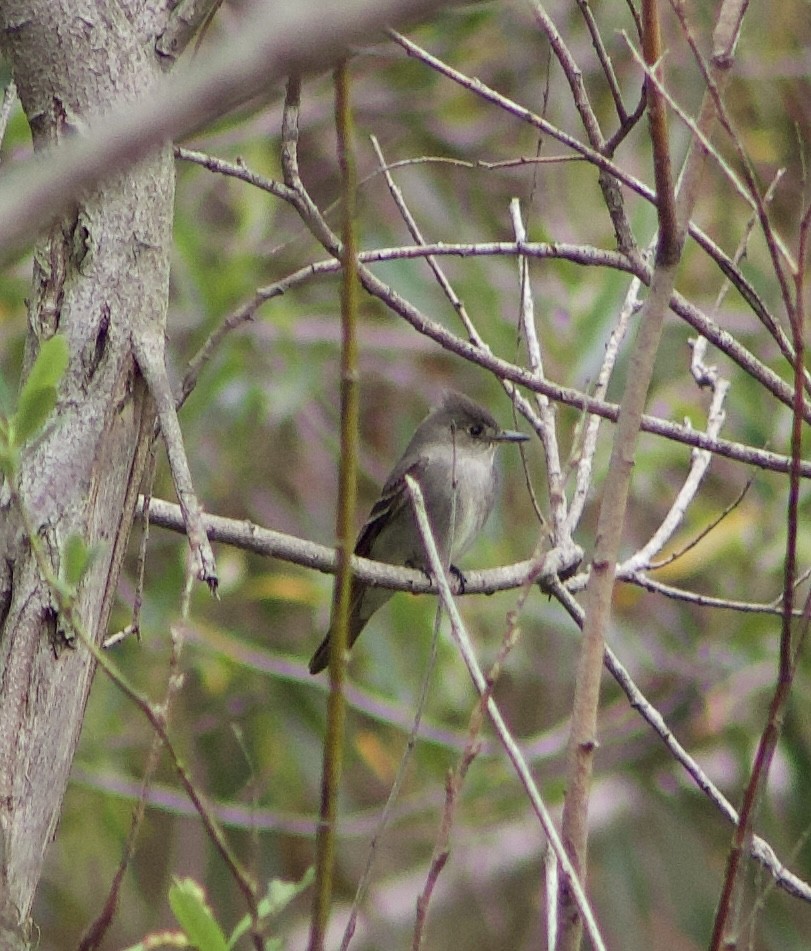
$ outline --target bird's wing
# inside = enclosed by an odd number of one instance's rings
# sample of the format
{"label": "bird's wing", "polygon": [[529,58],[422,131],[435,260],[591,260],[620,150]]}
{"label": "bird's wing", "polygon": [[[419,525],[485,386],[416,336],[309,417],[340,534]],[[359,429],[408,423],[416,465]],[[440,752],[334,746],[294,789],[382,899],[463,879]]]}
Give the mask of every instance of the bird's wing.
{"label": "bird's wing", "polygon": [[380,498],[374,504],[356,542],[354,553],[361,557],[372,557],[371,552],[375,541],[385,526],[398,516],[404,506],[411,506],[405,482],[405,474],[410,475],[419,482],[429,460],[423,456],[407,465],[399,463],[391,473],[381,492]]}

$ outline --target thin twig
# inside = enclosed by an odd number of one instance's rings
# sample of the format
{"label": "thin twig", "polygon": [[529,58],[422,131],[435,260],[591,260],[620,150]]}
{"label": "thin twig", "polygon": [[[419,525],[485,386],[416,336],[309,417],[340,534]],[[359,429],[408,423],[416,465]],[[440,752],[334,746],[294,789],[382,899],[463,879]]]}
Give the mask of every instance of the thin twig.
{"label": "thin twig", "polygon": [[[78,946],[78,951],[92,951],[100,945],[113,920],[120,898],[120,891],[124,876],[134,855],[138,837],[145,813],[149,791],[159,764],[164,745],[160,735],[154,733],[143,772],[141,787],[120,861],[113,876],[103,907],[96,918],[86,930]],[[173,700],[183,685],[183,676],[180,669],[180,659],[184,642],[183,627],[173,627],[170,632],[172,645],[165,691],[162,703],[158,706],[167,729]],[[184,620],[187,612],[183,612]]]}
{"label": "thin twig", "polygon": [[[582,71],[551,18],[538,0],[531,0],[536,21],[545,34],[569,85],[572,98],[587,136],[591,149],[601,156],[605,156],[605,140],[595,112],[591,106],[583,78]],[[598,180],[605,206],[613,226],[619,250],[634,260],[638,259],[639,251],[625,209],[623,193],[619,185],[620,179],[603,166],[599,166]]]}
{"label": "thin twig", "polygon": [[143,597],[150,524],[149,517],[149,507],[151,502],[156,468],[156,448],[153,440],[142,481],[145,490],[142,498],[142,523],[137,564],[137,577],[130,623],[123,629],[106,637],[103,642],[103,646],[106,650],[134,635],[139,642],[141,637],[140,620]]}
{"label": "thin twig", "polygon": [[[636,276],[630,283],[618,316],[607,341],[603,358],[597,378],[591,394],[592,398],[601,399],[607,391],[620,351],[621,344],[625,338],[632,317],[640,308],[640,294],[643,284]],[[581,519],[592,483],[592,474],[601,420],[600,414],[590,413],[586,418],[579,456],[577,460],[575,487],[567,520],[567,529],[569,533],[574,533]]]}
{"label": "thin twig", "polygon": [[629,116],[624,104],[615,72],[590,6],[587,0],[577,0],[577,4],[586,25],[603,72],[610,93],[613,100],[618,119],[621,127],[627,124]]}
{"label": "thin twig", "polygon": [[[633,584],[653,593],[660,594],[670,599],[698,607],[734,611],[743,614],[760,614],[778,617],[782,615],[781,598],[766,602],[754,602],[715,597],[698,592],[686,590],[654,579],[643,571],[624,571],[618,574],[618,580]],[[576,590],[576,578],[566,583],[572,590]],[[796,608],[793,616],[800,617],[802,612]]]}
{"label": "thin twig", "polygon": [[792,271],[796,274],[797,268],[785,246],[773,229],[764,200],[757,183],[756,174],[740,136],[736,132],[722,96],[722,89],[719,83],[719,73],[727,75],[731,64],[744,13],[748,5],[748,0],[727,0],[722,9],[729,19],[723,21],[719,15],[718,24],[724,23],[729,34],[722,37],[714,36],[712,68],[706,63],[691,29],[681,0],[671,0],[671,4],[679,20],[683,33],[706,83],[718,121],[727,133],[738,157],[750,197],[754,202],[765,241],[770,254],[774,273],[780,287],[784,306],[789,319],[793,311],[792,295],[782,258],[786,258]]}
{"label": "thin twig", "polygon": [[[731,182],[736,192],[754,209],[757,219],[759,214],[757,201],[753,199],[748,189],[704,134],[700,126],[701,120],[695,121],[678,104],[670,93],[661,83],[653,70],[648,70],[646,74],[661,92],[671,107],[688,127],[706,153],[711,154],[727,179]],[[778,345],[783,355],[790,364],[794,361],[794,351],[791,343],[785,332],[767,309],[760,307],[754,310],[766,329]],[[790,257],[790,252],[780,237],[775,232],[774,239],[784,256]],[[770,200],[773,189],[771,184],[763,198],[764,209]],[[639,53],[631,46],[632,53],[643,64]],[[783,170],[779,170],[776,176],[776,181],[782,176]]]}
{"label": "thin twig", "polygon": [[135,332],[132,339],[134,352],[140,369],[156,405],[161,431],[166,448],[175,487],[187,527],[188,543],[195,557],[197,578],[207,584],[211,593],[216,595],[218,583],[215,558],[202,523],[202,509],[194,489],[174,400],[165,367],[163,341],[156,334]]}
{"label": "thin twig", "polygon": [[[495,356],[489,349],[461,339],[422,312],[369,270],[366,264],[424,257],[429,255],[469,257],[498,255],[524,255],[541,259],[560,259],[587,266],[610,267],[638,277],[647,286],[651,279],[650,269],[640,260],[637,265],[619,252],[562,243],[529,242],[520,246],[514,242],[492,242],[478,244],[431,244],[420,246],[379,249],[360,253],[358,257],[361,281],[367,291],[405,319],[419,332],[466,359],[489,369],[500,379],[507,379],[552,398],[603,416],[611,416],[598,408],[602,403],[580,394],[575,398],[565,396],[577,391],[536,379],[531,372]],[[791,408],[794,399],[792,387],[693,304],[675,291],[668,303],[670,309],[706,338],[784,405]],[[253,300],[270,301],[315,276],[339,272],[341,266],[335,259],[308,264],[275,283],[257,291]],[[312,224],[313,232],[331,253],[339,254],[340,245],[307,195],[300,202],[302,212]],[[805,402],[804,417],[811,423],[811,403]],[[256,309],[253,302],[245,307],[251,317]]]}
{"label": "thin twig", "polygon": [[432,675],[436,665],[438,638],[441,619],[441,606],[437,605],[429,656],[404,750],[399,762],[397,771],[378,822],[370,840],[364,870],[359,880],[340,946],[341,951],[347,951],[355,931],[358,912],[366,896],[370,884],[376,851],[390,820],[415,749],[422,724]]}
{"label": "thin twig", "polygon": [[[410,40],[393,31],[389,31],[389,36],[404,49],[407,53],[482,99],[506,111],[520,120],[526,122],[570,148],[599,169],[623,184],[652,204],[656,204],[656,192],[609,160],[606,155],[587,146],[575,138],[560,130],[543,118],[487,86],[478,79],[469,77],[440,60]],[[732,281],[747,302],[763,320],[768,310],[750,282],[734,267],[720,248],[697,226],[688,222],[688,233]],[[726,43],[714,58],[720,63],[731,62],[733,45],[725,38]],[[708,119],[712,116],[707,105],[705,111]]]}
{"label": "thin twig", "polygon": [[[469,718],[467,740],[454,770],[450,772],[446,780],[444,807],[428,873],[423,889],[417,901],[417,911],[411,951],[418,951],[422,947],[429,904],[436,884],[450,854],[450,838],[460,792],[470,766],[483,747],[481,733],[486,708],[507,658],[517,641],[520,633],[519,619],[533,586],[534,575],[529,574],[521,590],[515,608],[509,612],[505,632],[498,652],[486,675],[486,690],[477,700]],[[537,565],[541,564],[540,545],[533,558]]]}
{"label": "thin twig", "polygon": [[805,352],[805,277],[811,231],[811,206],[807,206],[801,220],[798,245],[799,263],[794,275],[794,299],[789,311],[792,339],[796,354],[794,381],[796,396],[792,422],[791,445],[793,463],[789,483],[781,631],[777,678],[768,713],[759,741],[727,859],[725,874],[710,941],[710,951],[718,951],[734,942],[741,914],[745,861],[751,850],[755,814],[764,793],[779,739],[800,655],[800,647],[806,636],[811,615],[811,593],[807,596],[799,631],[794,631],[794,600],[797,569],[797,549],[800,491],[799,465],[802,455],[803,422],[801,415]]}
{"label": "thin twig", "polygon": [[[434,255],[426,255],[426,261],[434,274],[443,292],[453,307],[467,331],[470,342],[482,347],[484,342],[472,322],[463,303],[454,290]],[[371,142],[380,163],[381,169],[385,176],[388,188],[412,238],[420,245],[424,245],[426,242],[416,221],[407,206],[401,191],[395,182],[387,167],[382,150],[376,137],[371,135]]]}
{"label": "thin twig", "polygon": [[[684,518],[688,507],[694,500],[711,463],[712,455],[700,450],[693,450],[690,471],[662,521],[647,543],[619,568],[628,571],[644,570],[652,567],[653,559],[668,543]],[[713,397],[709,411],[707,431],[716,437],[724,422],[726,417],[724,405],[729,386],[728,381],[717,379],[714,385]]]}
{"label": "thin twig", "polygon": [[[578,910],[583,917],[587,932],[596,951],[606,948],[582,885],[561,841],[524,758],[514,741],[494,700],[490,697],[486,704],[488,716],[528,796],[533,809],[571,887]],[[407,474],[405,478],[414,508],[415,515],[431,570],[436,580],[443,607],[450,619],[452,631],[479,696],[486,694],[487,684],[476,658],[465,627],[457,608],[432,534],[419,484]]]}
{"label": "thin twig", "polygon": [[[765,367],[725,332],[679,295],[675,296],[670,306],[701,335],[711,341],[754,378],[763,383],[787,405],[791,405],[792,395],[779,378]],[[183,382],[178,404],[182,404],[193,386],[202,365],[207,361],[223,337],[242,322],[251,319],[262,303],[316,273],[329,273],[340,269],[337,261],[315,263],[267,289],[258,289],[253,299],[233,313],[212,335],[192,362]],[[176,154],[219,173],[238,178],[289,202],[302,211],[306,221],[317,222],[323,218],[304,192],[296,167],[285,166],[288,184],[282,184],[250,171],[244,165],[231,163],[186,150],[177,149]],[[751,284],[732,260],[698,228],[691,224],[688,231],[733,284],[775,339],[789,362],[793,364],[793,350],[779,326]],[[641,282],[648,283],[651,276],[642,259],[633,254],[631,261],[622,253],[612,260],[596,249],[576,249],[560,243],[552,245],[526,244],[523,253],[540,257],[558,257],[584,264],[601,264],[632,272]],[[463,246],[442,244],[435,247],[387,249],[362,253],[358,258],[362,263],[420,256],[435,257],[441,254],[479,254],[522,253],[517,247],[511,250],[503,244],[480,244]],[[328,248],[337,246],[336,240],[320,223],[315,236]],[[655,193],[638,182],[638,191],[653,202]],[[478,337],[472,337],[470,342],[482,345]],[[811,387],[811,374],[806,374],[807,386]],[[393,163],[389,168],[408,163]],[[596,434],[596,423],[591,423]],[[285,150],[283,129],[283,156]]]}
{"label": "thin twig", "polygon": [[[567,506],[560,461],[556,427],[556,407],[542,394],[536,394],[539,417],[539,430],[546,460],[548,490],[555,542],[562,541],[566,536]],[[545,378],[542,353],[535,326],[534,302],[530,286],[528,261],[524,255],[518,257],[520,296],[520,328],[526,343],[530,369],[540,379]],[[525,243],[527,237],[518,199],[513,199],[509,205],[515,238],[519,246]]]}
{"label": "thin twig", "polygon": [[647,567],[650,570],[659,570],[677,561],[693,549],[705,538],[741,504],[753,482],[753,478],[750,478],[738,494],[723,510],[695,535],[679,548],[675,550],[665,557],[657,561],[651,561]]}
{"label": "thin twig", "polygon": [[16,85],[12,79],[6,86],[3,93],[2,103],[0,105],[0,145],[3,142],[10,117],[14,106],[17,101],[17,94]]}
{"label": "thin twig", "polygon": [[[605,666],[627,697],[632,708],[637,711],[664,743],[670,753],[729,823],[735,825],[738,821],[738,814],[723,793],[715,786],[702,768],[690,755],[674,735],[659,712],[642,693],[611,647],[605,646]],[[811,886],[794,875],[778,858],[769,844],[756,835],[751,844],[751,856],[768,870],[782,890],[807,902],[811,902]],[[554,586],[554,594],[578,626],[583,627],[584,610],[561,583]]]}

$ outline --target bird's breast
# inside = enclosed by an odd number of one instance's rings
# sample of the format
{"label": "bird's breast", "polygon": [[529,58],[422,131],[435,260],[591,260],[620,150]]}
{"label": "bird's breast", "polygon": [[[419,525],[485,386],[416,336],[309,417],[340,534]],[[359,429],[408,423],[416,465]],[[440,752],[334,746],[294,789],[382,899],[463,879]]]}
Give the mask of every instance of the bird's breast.
{"label": "bird's breast", "polygon": [[486,449],[473,453],[439,452],[429,460],[421,481],[429,517],[443,560],[454,561],[470,547],[492,511],[496,494],[498,479],[494,449]]}

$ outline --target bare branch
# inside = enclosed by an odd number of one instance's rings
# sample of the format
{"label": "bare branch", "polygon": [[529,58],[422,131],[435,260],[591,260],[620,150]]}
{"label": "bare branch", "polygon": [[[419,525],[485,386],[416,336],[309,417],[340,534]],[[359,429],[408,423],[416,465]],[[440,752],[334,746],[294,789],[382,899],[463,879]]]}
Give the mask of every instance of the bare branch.
{"label": "bare branch", "polygon": [[[663,520],[648,542],[628,560],[621,565],[619,570],[632,572],[643,570],[651,566],[653,560],[670,540],[685,516],[687,508],[694,501],[711,461],[711,454],[700,450],[694,450],[690,470],[680,490]],[[728,381],[718,379],[714,386],[713,398],[708,416],[707,432],[716,436],[725,421],[726,416],[724,404],[729,387]]]}
{"label": "bare branch", "polygon": [[202,520],[202,510],[194,489],[173,398],[164,363],[163,342],[154,334],[133,333],[133,349],[158,411],[158,417],[178,497],[186,524],[188,541],[196,562],[196,573],[198,578],[207,584],[212,594],[216,594],[218,584],[215,559],[208,540]]}
{"label": "bare branch", "polygon": [[[541,439],[546,459],[547,480],[555,541],[563,541],[567,528],[567,507],[557,439],[555,406],[542,394],[536,394],[539,417],[536,429]],[[529,368],[541,379],[545,377],[541,350],[535,326],[534,303],[530,283],[528,261],[523,255],[518,257],[520,296],[520,328],[526,342],[529,359]],[[526,232],[518,200],[513,198],[510,208],[516,242],[521,246],[526,240]]]}
{"label": "bare branch", "polygon": [[578,875],[569,858],[523,757],[512,737],[493,698],[487,696],[487,682],[479,666],[465,627],[457,608],[432,534],[419,484],[407,474],[405,478],[410,493],[420,532],[432,572],[437,582],[439,594],[444,608],[450,618],[452,630],[476,689],[481,697],[486,697],[486,710],[495,730],[530,800],[532,807],[553,850],[572,891],[577,908],[583,918],[586,930],[596,951],[604,951],[605,946]]}
{"label": "bare branch", "polygon": [[195,34],[209,22],[221,5],[222,0],[181,0],[171,12],[165,28],[156,41],[155,48],[158,54],[167,61],[167,66],[172,65],[185,49]]}
{"label": "bare branch", "polygon": [[[588,395],[578,390],[539,379],[529,371],[496,356],[488,348],[478,348],[448,331],[444,326],[429,318],[364,268],[361,273],[369,278],[369,287],[372,292],[404,317],[415,329],[439,343],[443,348],[490,371],[500,380],[508,380],[562,403],[611,421],[617,421],[618,405]],[[213,353],[216,345],[226,334],[254,316],[261,306],[318,275],[337,273],[341,267],[335,259],[307,265],[275,283],[257,290],[253,298],[229,316],[193,360],[182,387],[183,397],[187,395],[201,368]],[[688,427],[643,414],[641,426],[643,431],[745,463],[778,472],[789,472],[790,457],[727,440],[713,439]],[[529,244],[520,246],[508,242],[482,246],[474,245],[456,246],[434,245],[359,253],[359,261],[365,263],[402,257],[420,257],[429,254],[475,254],[480,247],[487,253],[522,253],[542,257],[547,249],[571,260],[594,261],[588,251],[577,246]],[[743,368],[754,377],[776,388],[775,394],[783,403],[792,401],[792,389],[741,347],[737,355],[748,361]],[[704,322],[699,330],[723,350],[729,350],[730,334],[715,327],[717,334]],[[700,313],[677,295],[671,303],[674,310],[694,314]],[[811,463],[801,463],[802,478],[811,478]],[[806,417],[811,421],[811,405],[806,404]],[[599,256],[613,253],[600,251]]]}
{"label": "bare branch", "polygon": [[0,103],[0,143],[1,145],[5,137],[6,130],[11,113],[14,106],[17,101],[17,95],[16,86],[13,80],[6,85],[3,94],[2,103]]}
{"label": "bare branch", "polygon": [[[210,538],[214,541],[225,543],[266,556],[277,558],[325,573],[334,574],[336,569],[336,554],[334,549],[278,532],[262,528],[247,521],[239,521],[203,513],[203,520]],[[547,553],[540,570],[533,559],[501,568],[482,570],[466,570],[464,584],[455,577],[451,583],[455,594],[488,594],[520,587],[530,575],[537,575],[539,584],[554,576],[567,575],[582,559],[582,550],[573,544],[567,547],[556,548]],[[436,583],[419,570],[385,564],[353,556],[351,562],[353,576],[371,585],[413,593],[437,593]],[[186,528],[179,506],[159,499],[151,498],[148,510],[151,524],[183,534]],[[143,518],[143,498],[140,498],[139,513]]]}
{"label": "bare branch", "polygon": [[[660,738],[674,758],[686,771],[700,789],[710,800],[727,821],[734,825],[738,822],[738,814],[725,796],[712,782],[706,773],[681,744],[669,728],[659,711],[646,699],[609,645],[605,647],[605,666],[628,698],[630,704],[643,718]],[[755,836],[751,844],[751,856],[768,870],[781,889],[798,898],[811,902],[811,886],[792,873],[779,860],[771,847],[760,837]],[[584,616],[583,608],[562,585],[557,585],[555,595],[576,623],[582,627]]]}
{"label": "bare branch", "polygon": [[[464,306],[463,302],[458,297],[436,259],[434,255],[427,255],[426,260],[442,290],[461,320],[468,334],[468,339],[473,343],[481,347],[485,346],[484,341],[478,333]],[[394,201],[413,239],[421,245],[426,243],[418,225],[409,210],[400,189],[395,183],[385,160],[382,150],[376,137],[372,135],[371,142],[380,162],[381,170],[385,176],[387,185]]]}
{"label": "bare branch", "polygon": [[372,34],[395,21],[416,19],[443,5],[437,0],[350,0],[326,9],[319,2],[252,5],[236,38],[222,44],[213,58],[193,64],[185,75],[160,82],[150,96],[138,102],[123,104],[91,125],[88,133],[73,137],[44,158],[7,173],[0,189],[0,220],[4,222],[0,243],[0,257],[4,258],[56,220],[71,206],[76,196],[93,187],[105,174],[133,166],[166,140],[180,138],[214,118],[268,90],[273,83],[294,72],[319,71],[342,54],[350,44],[368,42]]}

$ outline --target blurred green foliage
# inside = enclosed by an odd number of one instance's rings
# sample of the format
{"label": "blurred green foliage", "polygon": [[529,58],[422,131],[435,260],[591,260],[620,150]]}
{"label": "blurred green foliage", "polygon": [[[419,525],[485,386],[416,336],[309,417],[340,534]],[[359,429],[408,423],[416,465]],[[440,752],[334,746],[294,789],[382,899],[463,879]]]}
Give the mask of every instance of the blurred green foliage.
{"label": "blurred green foliage", "polygon": [[[216,803],[236,850],[260,881],[299,879],[312,862],[325,714],[325,683],[305,673],[305,663],[328,624],[331,579],[291,565],[218,548],[222,600],[195,589],[182,659],[185,681],[171,712],[171,733],[202,790]],[[338,283],[332,277],[310,280],[267,306],[223,343],[180,415],[195,483],[206,510],[330,544],[333,538],[338,420]],[[613,683],[606,681],[594,803],[590,890],[610,947],[626,950],[705,947],[731,830],[651,735]],[[775,617],[708,610],[624,586],[617,590],[611,644],[683,743],[737,805],[775,674],[779,623]],[[562,154],[561,147],[383,43],[356,56],[352,65],[361,192],[359,229],[363,248],[412,244],[378,170],[368,135],[378,136],[388,162],[427,157],[486,163]],[[243,183],[180,161],[169,338],[175,376],[224,317],[261,287],[324,255],[289,206]],[[473,765],[457,810],[451,856],[429,916],[428,947],[516,949],[541,946],[542,840],[515,777],[497,750],[488,746]],[[101,674],[93,687],[72,781],[35,910],[44,951],[71,947],[102,902],[120,854],[151,736],[147,725]],[[353,652],[351,680],[361,691],[349,715],[336,898],[349,901],[401,754],[430,650],[434,603],[400,594],[375,618]],[[592,168],[580,162],[489,168],[427,160],[394,173],[428,241],[510,240],[509,200],[520,197],[531,238],[613,247],[614,237]],[[406,947],[437,829],[446,772],[457,762],[474,700],[466,672],[443,630],[426,715],[430,736],[420,741],[375,865],[375,892],[353,947]],[[728,97],[735,123],[764,184],[785,167],[773,204],[776,226],[790,243],[796,232],[809,127],[807,2],[750,8]],[[424,339],[373,299],[361,299],[362,437],[360,507],[365,510],[421,417],[443,386],[452,385],[483,401],[507,425],[511,408],[495,380]],[[689,542],[755,477],[745,500],[708,537],[661,573],[661,580],[721,598],[769,601],[781,591],[787,480],[717,458],[673,546]],[[108,948],[134,943],[149,931],[173,926],[168,896],[173,876],[194,876],[226,933],[243,917],[245,907],[166,762],[162,763]],[[568,88],[525,8],[479,3],[454,8],[412,34],[434,54],[539,112],[567,131],[581,133]],[[495,691],[552,805],[559,805],[578,635],[559,607],[536,593],[521,615],[521,635]],[[567,386],[589,389],[628,284],[624,275],[546,260],[530,266],[547,376]],[[803,661],[759,830],[798,875],[811,880],[809,662]],[[140,689],[157,699],[165,691],[170,627],[179,624],[186,555],[183,539],[151,529],[140,640],[116,647],[116,660]],[[481,334],[496,353],[519,362],[517,264],[510,258],[445,259],[441,263]],[[634,551],[658,525],[685,477],[691,456],[685,446],[641,437],[624,546]],[[503,503],[467,563],[490,567],[529,557],[540,536],[516,453],[506,452]],[[280,89],[263,110],[222,121],[187,145],[279,177]],[[304,82],[300,152],[302,178],[322,208],[338,194],[330,78],[323,74]],[[790,413],[725,358],[709,352],[731,383],[725,437],[786,452]],[[667,328],[648,407],[662,417],[704,427],[707,401],[689,376],[691,330],[673,316]],[[751,949],[807,949],[811,908],[774,890],[762,872],[753,871],[748,894]],[[0,373],[11,393],[22,363],[29,262],[19,261],[0,279]],[[750,214],[711,161],[695,219],[731,254]],[[579,64],[605,131],[614,131],[613,107],[588,36],[574,4],[549,8]],[[463,330],[423,261],[375,266],[399,292],[459,334]],[[594,11],[630,109],[642,82],[621,30],[636,35],[624,6],[597,3]],[[515,594],[463,600],[465,615],[484,661],[495,656]],[[703,92],[700,76],[673,19],[666,19],[666,76],[680,103],[694,113]],[[790,373],[755,318],[732,292],[716,319],[785,379]],[[711,314],[723,277],[696,247],[688,244],[678,280],[679,290]],[[742,268],[777,314],[782,311],[764,241],[755,232]],[[652,178],[644,120],[621,146],[616,161],[647,182]],[[603,426],[595,482],[578,540],[589,551],[612,434]],[[140,529],[136,526],[111,631],[130,621]],[[18,108],[2,145],[5,163],[24,157],[31,140]],[[281,931],[300,947],[308,905],[305,893],[283,913]],[[649,205],[627,193],[628,209],[640,243],[649,240],[656,219]],[[577,411],[557,410],[564,459],[576,445]],[[715,7],[696,4],[694,28],[706,48]],[[542,455],[528,451],[529,476],[545,505]],[[683,157],[688,133],[672,118],[674,159]],[[154,494],[174,499],[169,473],[161,462]],[[627,344],[608,395],[618,397],[626,370]],[[227,4],[205,43],[231,23]],[[807,532],[802,532],[799,561],[811,560]]]}

